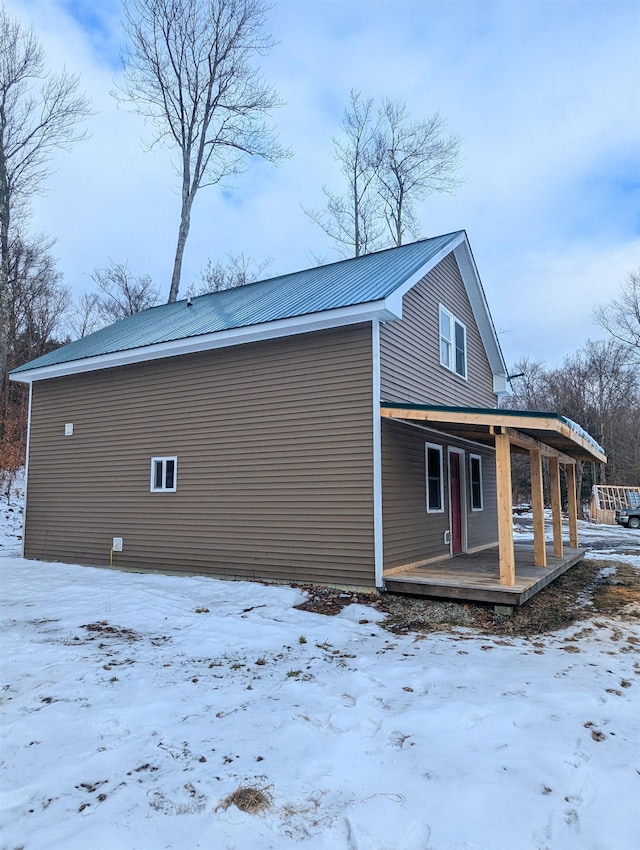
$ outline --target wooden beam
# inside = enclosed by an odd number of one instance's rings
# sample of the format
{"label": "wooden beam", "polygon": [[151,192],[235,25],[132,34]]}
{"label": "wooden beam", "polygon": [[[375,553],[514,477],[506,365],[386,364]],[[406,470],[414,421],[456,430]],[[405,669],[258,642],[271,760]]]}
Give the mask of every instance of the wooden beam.
{"label": "wooden beam", "polygon": [[542,468],[542,456],[540,448],[531,448],[530,453],[531,485],[534,537],[534,563],[536,567],[547,567],[544,518],[544,502]]}
{"label": "wooden beam", "polygon": [[578,548],[578,531],[577,520],[578,512],[576,482],[575,465],[569,465],[565,467],[567,484],[568,498],[569,532],[569,544],[571,548]]}
{"label": "wooden beam", "polygon": [[556,430],[565,437],[589,452],[590,456],[598,462],[605,464],[607,463],[607,456],[602,449],[598,448],[578,433],[564,422],[558,422]]}
{"label": "wooden beam", "polygon": [[513,414],[507,414],[498,409],[491,411],[436,410],[387,407],[383,405],[381,409],[381,415],[386,418],[430,422],[442,426],[449,424],[471,425],[487,427],[500,426],[504,428],[527,429],[538,431],[547,431],[563,437],[571,445],[582,450],[583,454],[582,459],[606,463],[606,455],[577,431],[555,416],[533,416],[524,411]]}
{"label": "wooden beam", "polygon": [[575,459],[572,458],[556,449],[536,439],[511,428],[504,429],[509,436],[512,444],[528,450],[535,449],[539,450],[543,457],[557,457],[561,463],[568,464],[575,464]]}
{"label": "wooden beam", "polygon": [[500,585],[515,586],[515,557],[513,536],[511,464],[509,436],[505,434],[495,434],[496,457],[497,497],[499,552]]}
{"label": "wooden beam", "polygon": [[551,500],[552,514],[554,556],[559,557],[563,557],[562,528],[561,500],[559,462],[557,458],[549,458]]}

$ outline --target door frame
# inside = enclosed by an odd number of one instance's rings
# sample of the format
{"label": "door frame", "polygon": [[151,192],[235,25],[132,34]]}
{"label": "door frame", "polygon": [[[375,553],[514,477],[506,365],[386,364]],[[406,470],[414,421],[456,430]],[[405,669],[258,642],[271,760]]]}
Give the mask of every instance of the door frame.
{"label": "door frame", "polygon": [[450,461],[452,453],[458,455],[460,489],[460,532],[461,550],[459,554],[463,554],[467,552],[467,511],[466,506],[467,502],[466,489],[466,450],[455,447],[447,446],[447,474],[449,513],[449,527],[450,531],[449,538],[450,555],[454,557],[453,548],[453,507],[451,473],[451,463]]}

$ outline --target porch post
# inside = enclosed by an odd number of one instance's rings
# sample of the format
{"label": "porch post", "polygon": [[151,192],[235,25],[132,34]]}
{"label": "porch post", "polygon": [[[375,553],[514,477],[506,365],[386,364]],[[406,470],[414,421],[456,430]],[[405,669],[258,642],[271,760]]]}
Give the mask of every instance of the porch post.
{"label": "porch post", "polygon": [[540,449],[531,449],[529,453],[530,457],[532,506],[533,512],[534,546],[534,563],[536,567],[546,567],[546,552],[544,518],[544,500],[543,491],[542,458]]}
{"label": "porch post", "polygon": [[515,585],[515,560],[513,534],[511,469],[510,442],[508,434],[502,433],[500,428],[496,428],[495,437],[496,459],[498,529],[499,549],[500,584],[510,586]]}
{"label": "porch post", "polygon": [[578,513],[576,483],[576,469],[575,464],[567,464],[565,468],[567,483],[568,497],[569,537],[569,544],[571,548],[578,548],[578,543],[577,517]]}
{"label": "porch post", "polygon": [[562,527],[561,504],[560,478],[559,469],[559,458],[552,456],[549,460],[551,501],[552,511],[554,556],[559,557],[563,557]]}

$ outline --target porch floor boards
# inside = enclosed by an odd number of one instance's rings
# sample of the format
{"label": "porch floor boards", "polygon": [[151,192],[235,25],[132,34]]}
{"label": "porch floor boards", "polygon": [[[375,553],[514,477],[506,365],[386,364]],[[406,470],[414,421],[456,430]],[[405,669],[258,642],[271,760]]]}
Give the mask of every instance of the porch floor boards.
{"label": "porch floor boards", "polygon": [[452,599],[486,602],[508,606],[520,606],[583,558],[586,550],[581,548],[574,549],[564,545],[563,558],[554,557],[552,544],[547,546],[547,566],[543,568],[534,566],[534,556],[533,543],[515,543],[516,580],[513,586],[501,585],[499,579],[499,558],[497,546],[476,553],[460,555],[454,558],[422,565],[413,565],[404,570],[383,576],[386,590],[392,592]]}

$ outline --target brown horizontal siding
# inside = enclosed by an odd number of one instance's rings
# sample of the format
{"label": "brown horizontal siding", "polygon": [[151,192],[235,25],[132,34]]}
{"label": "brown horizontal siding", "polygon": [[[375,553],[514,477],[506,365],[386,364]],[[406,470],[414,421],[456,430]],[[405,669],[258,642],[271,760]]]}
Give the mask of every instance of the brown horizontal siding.
{"label": "brown horizontal siding", "polygon": [[[466,488],[465,504],[467,521],[467,550],[480,547],[497,540],[496,488],[495,483],[495,458],[493,452],[435,432],[419,429],[397,422],[382,420],[382,477],[384,569],[450,555],[450,545],[444,543],[444,533],[449,527],[448,459],[446,447],[461,448],[465,451],[463,464]],[[424,444],[428,442],[443,447],[444,488],[445,504],[443,513],[426,513],[425,451]],[[469,453],[482,456],[484,508],[482,512],[471,512],[470,507]]]}
{"label": "brown horizontal siding", "polygon": [[[113,555],[115,563],[128,567],[211,573],[226,576],[373,585],[372,380],[370,325],[361,325],[112,369],[42,382],[34,385],[26,534],[27,557],[91,564],[107,564],[113,536],[124,538],[124,552]],[[149,493],[150,457],[169,455],[178,457],[177,493]],[[74,422],[74,436],[64,437],[64,423]]]}
{"label": "brown horizontal siding", "polygon": [[411,428],[398,423],[382,420],[382,471],[383,534],[384,568],[388,569],[397,566],[448,554],[449,546],[444,544],[443,535],[449,524],[447,503],[444,513],[426,513],[426,494],[424,445],[427,440]]}
{"label": "brown horizontal siding", "polygon": [[[496,397],[493,391],[493,376],[464,285],[454,257],[451,253],[443,260],[403,297],[403,319],[382,324],[380,331],[381,365],[381,396],[382,400],[430,404],[443,404],[490,407],[496,406]],[[442,304],[467,326],[467,381],[440,365],[439,341],[439,304]]]}

